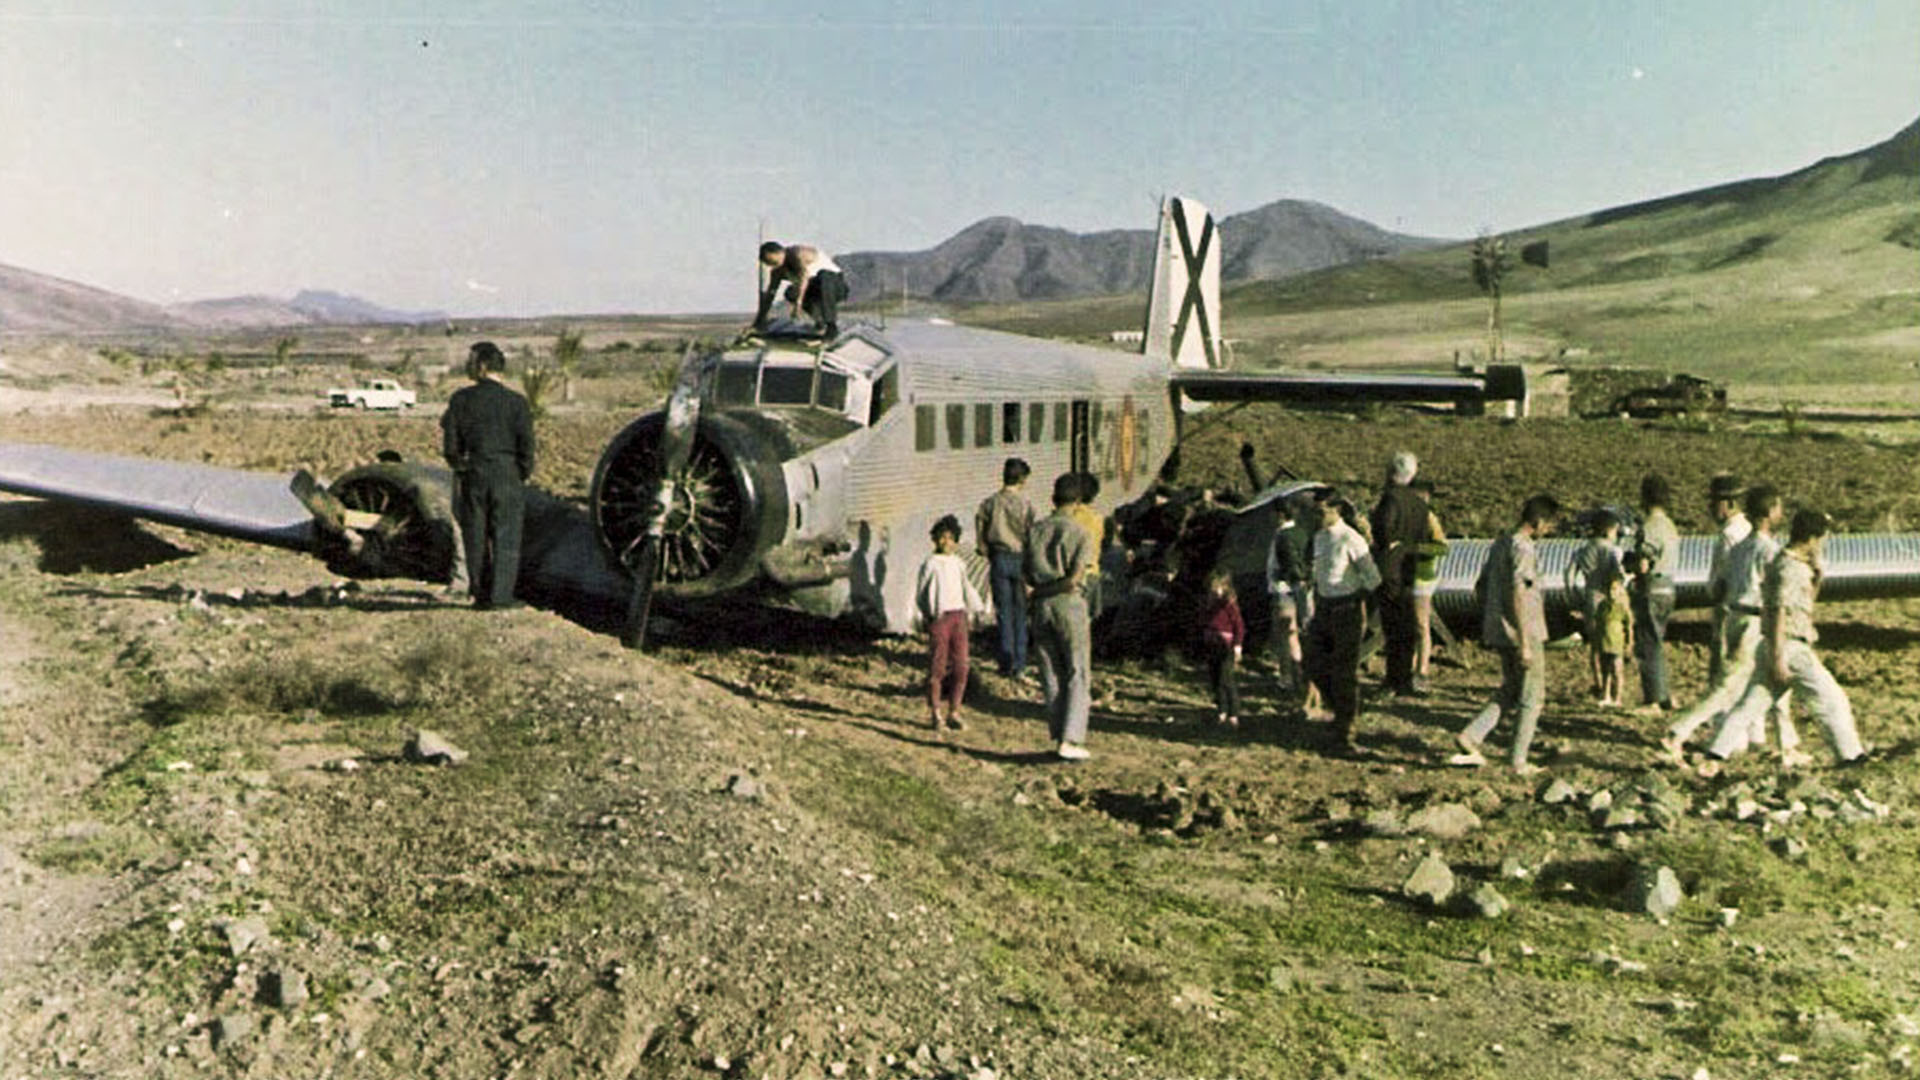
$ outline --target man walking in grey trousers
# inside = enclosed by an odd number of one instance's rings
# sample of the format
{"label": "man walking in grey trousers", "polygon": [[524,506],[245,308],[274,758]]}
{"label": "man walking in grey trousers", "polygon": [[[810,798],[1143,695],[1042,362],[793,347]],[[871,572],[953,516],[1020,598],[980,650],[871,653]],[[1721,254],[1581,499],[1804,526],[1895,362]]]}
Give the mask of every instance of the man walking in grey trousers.
{"label": "man walking in grey trousers", "polygon": [[1085,747],[1090,709],[1090,629],[1088,605],[1079,588],[1093,557],[1092,540],[1069,512],[1085,498],[1078,476],[1068,473],[1056,478],[1053,491],[1054,513],[1032,525],[1024,549],[1024,576],[1031,589],[1030,627],[1049,719],[1049,732],[1061,760],[1080,761],[1092,756]]}
{"label": "man walking in grey trousers", "polygon": [[1561,509],[1551,495],[1541,494],[1526,500],[1517,529],[1493,543],[1482,578],[1485,583],[1482,634],[1483,644],[1496,650],[1501,659],[1502,677],[1500,689],[1469,726],[1454,737],[1461,752],[1448,760],[1454,765],[1485,765],[1480,746],[1505,714],[1516,721],[1510,756],[1511,767],[1523,775],[1539,770],[1526,759],[1544,701],[1546,624],[1535,542],[1551,534]]}

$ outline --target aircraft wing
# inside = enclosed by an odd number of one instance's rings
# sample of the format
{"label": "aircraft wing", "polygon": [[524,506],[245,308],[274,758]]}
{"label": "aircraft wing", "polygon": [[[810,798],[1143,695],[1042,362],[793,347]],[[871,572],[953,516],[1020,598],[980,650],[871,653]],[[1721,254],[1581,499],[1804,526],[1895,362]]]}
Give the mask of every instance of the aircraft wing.
{"label": "aircraft wing", "polygon": [[1446,403],[1520,400],[1525,397],[1524,372],[1514,365],[1495,365],[1484,374],[1280,372],[1251,372],[1178,369],[1170,375],[1173,387],[1186,397],[1197,402],[1284,402],[1308,404],[1383,402],[1419,402]]}
{"label": "aircraft wing", "polygon": [[[1829,535],[1823,554],[1825,569],[1819,595],[1823,602],[1920,596],[1920,533],[1860,533]],[[1488,539],[1451,540],[1439,564],[1439,579],[1434,597],[1435,613],[1457,625],[1471,625],[1474,618],[1474,587],[1492,544]],[[1549,539],[1537,543],[1538,563],[1550,615],[1579,609],[1579,578],[1573,571],[1574,557],[1586,541],[1574,539]],[[1708,576],[1715,536],[1690,535],[1681,537],[1673,574],[1679,609],[1711,606]]]}
{"label": "aircraft wing", "polygon": [[290,490],[291,477],[183,462],[112,455],[37,444],[0,443],[0,491],[95,507],[184,528],[301,551],[314,551],[318,542],[313,517]]}

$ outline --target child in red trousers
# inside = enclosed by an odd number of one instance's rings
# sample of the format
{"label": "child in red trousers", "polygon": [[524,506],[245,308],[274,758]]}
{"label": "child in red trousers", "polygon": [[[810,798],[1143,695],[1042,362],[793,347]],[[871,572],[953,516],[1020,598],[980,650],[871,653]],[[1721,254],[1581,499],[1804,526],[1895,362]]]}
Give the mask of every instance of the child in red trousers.
{"label": "child in red trousers", "polygon": [[945,515],[931,528],[934,550],[920,568],[916,593],[918,608],[929,630],[931,649],[928,692],[929,724],[937,732],[944,726],[954,730],[962,729],[961,708],[969,673],[969,614],[984,611],[986,606],[968,574],[965,560],[957,553],[962,529],[956,516]]}

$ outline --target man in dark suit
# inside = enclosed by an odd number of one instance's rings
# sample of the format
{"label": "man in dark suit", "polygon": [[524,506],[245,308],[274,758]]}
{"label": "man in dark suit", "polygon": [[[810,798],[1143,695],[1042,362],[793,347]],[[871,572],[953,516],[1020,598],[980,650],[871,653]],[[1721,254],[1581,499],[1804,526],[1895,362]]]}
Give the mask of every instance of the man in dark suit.
{"label": "man in dark suit", "polygon": [[1386,660],[1386,688],[1390,694],[1426,697],[1428,689],[1415,673],[1419,628],[1415,610],[1414,579],[1419,547],[1430,539],[1429,508],[1425,499],[1411,486],[1419,465],[1413,453],[1402,450],[1393,456],[1381,495],[1371,515],[1373,557],[1382,577],[1379,602]]}
{"label": "man in dark suit", "polygon": [[514,594],[519,565],[524,507],[523,483],[530,477],[534,463],[534,440],[530,406],[525,398],[504,384],[505,356],[495,344],[487,340],[471,346],[467,373],[474,383],[453,394],[441,419],[444,456],[454,474],[454,508],[461,527],[475,608],[484,610],[518,607]]}

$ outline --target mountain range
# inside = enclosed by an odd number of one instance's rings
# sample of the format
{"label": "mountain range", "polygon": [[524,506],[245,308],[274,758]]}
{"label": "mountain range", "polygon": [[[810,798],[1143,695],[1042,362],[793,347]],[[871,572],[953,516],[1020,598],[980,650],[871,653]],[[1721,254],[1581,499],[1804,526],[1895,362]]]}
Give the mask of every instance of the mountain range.
{"label": "mountain range", "polygon": [[[1155,234],[1151,229],[1114,230],[1085,234],[1024,223],[1009,217],[991,217],[973,224],[937,246],[920,252],[856,252],[835,256],[847,276],[853,302],[903,296],[956,304],[1058,299],[1127,293],[1144,294],[1150,282]],[[1226,283],[1278,278],[1318,269],[1442,245],[1449,241],[1397,234],[1318,203],[1283,199],[1221,220],[1222,278]]]}
{"label": "mountain range", "polygon": [[410,312],[391,309],[361,298],[325,290],[303,290],[290,299],[254,295],[159,305],[13,266],[0,264],[0,330],[47,334],[96,332],[241,330],[322,325],[406,324],[440,322],[447,317],[442,312]]}
{"label": "mountain range", "polygon": [[[1512,283],[1521,289],[1632,280],[1711,268],[1760,257],[1794,231],[1794,221],[1860,206],[1890,216],[1884,241],[1919,249],[1920,120],[1884,142],[1779,176],[1738,181],[1592,213],[1526,231],[1553,241],[1554,284]],[[1450,295],[1463,289],[1449,241],[1394,233],[1316,202],[1281,200],[1221,219],[1222,275],[1236,309],[1251,312]],[[914,252],[855,252],[837,255],[856,302],[905,296],[955,305],[1140,296],[1148,289],[1154,235],[1148,228],[1082,233],[989,216],[930,249]],[[162,306],[0,263],[0,331],[47,333],[261,329],[317,325],[438,322],[444,313],[399,311],[339,293],[308,289],[290,299],[244,296]],[[1107,319],[1107,313],[1089,310],[1086,319]]]}

